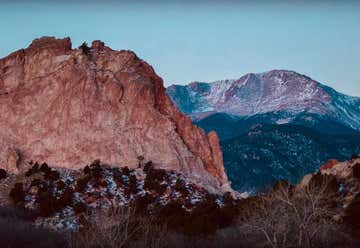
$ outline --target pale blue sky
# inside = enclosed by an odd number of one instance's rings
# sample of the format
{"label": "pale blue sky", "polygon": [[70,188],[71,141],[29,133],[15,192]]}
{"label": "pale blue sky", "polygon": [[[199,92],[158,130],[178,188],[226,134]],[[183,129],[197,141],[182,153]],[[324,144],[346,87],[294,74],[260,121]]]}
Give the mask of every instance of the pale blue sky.
{"label": "pale blue sky", "polygon": [[0,1],[0,57],[4,57],[11,51],[25,47],[35,38],[46,35],[60,37],[71,36],[74,48],[86,40],[89,44],[92,40],[100,39],[113,48],[134,50],[139,56],[151,64],[168,85],[173,83],[184,84],[193,81],[212,81],[228,78],[237,78],[248,72],[261,72],[273,69],[286,69],[298,71],[347,94],[360,96],[360,4],[355,1],[292,1],[292,5],[284,1],[218,1],[201,1],[196,4],[182,1],[167,3],[160,1],[150,4],[149,1],[135,4],[116,1],[93,1],[89,4],[71,1],[29,1]]}

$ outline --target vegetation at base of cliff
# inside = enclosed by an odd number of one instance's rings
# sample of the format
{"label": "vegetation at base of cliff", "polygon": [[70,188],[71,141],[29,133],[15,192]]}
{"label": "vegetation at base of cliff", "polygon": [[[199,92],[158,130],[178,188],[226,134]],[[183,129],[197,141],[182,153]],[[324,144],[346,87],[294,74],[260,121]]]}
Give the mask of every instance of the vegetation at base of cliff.
{"label": "vegetation at base of cliff", "polygon": [[[127,168],[110,168],[103,165],[98,160],[83,169],[75,178],[67,177],[46,165],[34,163],[25,176],[13,184],[10,195],[17,208],[22,214],[16,221],[29,223],[40,218],[50,217],[60,209],[65,210],[71,208],[79,218],[78,228],[63,230],[60,238],[58,234],[28,225],[35,237],[40,233],[49,232],[43,242],[54,242],[53,248],[58,244],[71,248],[94,247],[210,247],[360,247],[359,206],[359,194],[355,195],[348,205],[344,206],[344,198],[348,189],[344,182],[331,175],[314,174],[305,186],[295,186],[283,180],[276,182],[268,193],[239,200],[234,200],[230,194],[226,194],[220,198],[207,192],[197,204],[192,205],[191,210],[187,209],[187,196],[194,194],[194,188],[175,174],[161,169],[156,169],[151,162],[144,163],[143,169],[137,171]],[[93,189],[100,195],[115,187],[107,177],[113,178],[116,185],[124,191],[124,196],[134,199],[126,205],[110,205],[106,208],[97,208],[90,211],[88,201],[76,201],[74,196],[83,193],[89,194]],[[162,204],[158,200],[169,194],[170,187],[163,188],[164,184],[169,183],[179,197]],[[36,194],[36,208],[26,209],[29,199],[28,193]],[[136,174],[142,171],[144,180],[140,183]],[[358,179],[354,177],[352,182],[358,185]],[[106,191],[96,191],[96,189],[103,189]],[[29,243],[37,242],[36,238]],[[30,244],[28,247],[39,247]],[[94,193],[91,198],[98,197]],[[198,195],[204,192],[196,191]],[[139,187],[143,182],[143,188]]]}
{"label": "vegetation at base of cliff", "polygon": [[[239,201],[236,207],[237,214],[230,216],[236,221],[212,231],[210,226],[221,220],[211,218],[211,206],[206,206],[198,212],[194,213],[193,218],[198,214],[208,216],[206,223],[193,219],[188,219],[184,215],[184,223],[189,223],[181,229],[173,229],[174,220],[172,214],[176,212],[180,219],[182,212],[177,206],[171,206],[172,211],[164,211],[162,216],[167,222],[160,221],[159,216],[152,218],[141,215],[133,209],[112,209],[107,212],[102,212],[95,222],[89,222],[78,232],[74,234],[73,239],[76,247],[96,247],[99,243],[106,244],[106,247],[246,247],[358,247],[359,243],[354,233],[355,229],[338,220],[334,216],[338,204],[336,201],[339,185],[334,184],[333,177],[319,175],[313,178],[308,186],[299,192],[295,187],[285,181],[280,181],[274,185],[271,192],[266,195],[252,197]],[[204,232],[196,232],[191,236],[189,231],[198,228]],[[198,226],[200,222],[210,230],[205,230]],[[128,226],[127,231],[122,227]]]}
{"label": "vegetation at base of cliff", "polygon": [[[25,177],[14,184],[10,191],[9,196],[18,208],[22,209],[34,219],[39,218],[54,218],[58,215],[68,218],[75,218],[75,224],[78,220],[79,215],[91,215],[103,208],[126,206],[134,209],[137,215],[146,217],[150,216],[156,219],[157,225],[166,225],[171,230],[189,235],[205,235],[213,233],[220,229],[235,223],[238,201],[234,200],[229,193],[223,196],[211,194],[204,189],[186,181],[175,173],[160,169],[156,169],[150,161],[145,164],[142,170],[136,171],[127,167],[117,168],[106,167],[97,160],[72,177],[61,173],[45,164],[31,163],[32,167],[25,173]],[[138,178],[139,173],[143,175]]]}

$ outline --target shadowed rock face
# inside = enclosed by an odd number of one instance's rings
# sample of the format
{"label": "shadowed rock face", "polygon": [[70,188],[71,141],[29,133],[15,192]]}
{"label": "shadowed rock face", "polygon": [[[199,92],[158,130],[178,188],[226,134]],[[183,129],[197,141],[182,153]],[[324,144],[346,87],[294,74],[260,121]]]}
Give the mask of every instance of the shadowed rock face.
{"label": "shadowed rock face", "polygon": [[190,119],[178,111],[165,92],[162,79],[156,74],[150,65],[140,59],[132,51],[115,51],[107,47],[100,41],[94,41],[88,54],[81,49],[72,49],[70,38],[60,39],[45,37],[33,41],[29,47],[15,52],[0,60],[0,166],[14,172],[22,170],[28,160],[32,160],[57,166],[77,169],[96,159],[113,166],[128,166],[134,168],[138,166],[137,156],[142,156],[147,160],[152,160],[156,166],[181,172],[190,176],[197,181],[215,189],[229,188],[222,161],[222,155],[216,133],[210,133],[208,138],[203,130],[193,125]]}

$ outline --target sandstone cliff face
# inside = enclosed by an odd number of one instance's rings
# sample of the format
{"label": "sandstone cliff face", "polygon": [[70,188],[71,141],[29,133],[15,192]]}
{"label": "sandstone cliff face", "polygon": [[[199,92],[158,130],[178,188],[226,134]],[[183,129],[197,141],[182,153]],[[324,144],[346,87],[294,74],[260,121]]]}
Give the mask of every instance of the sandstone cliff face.
{"label": "sandstone cliff face", "polygon": [[72,49],[70,38],[60,39],[45,37],[33,41],[28,48],[15,52],[0,60],[0,166],[14,172],[23,169],[27,161],[32,160],[40,162],[46,162],[50,165],[77,169],[96,159],[113,166],[128,166],[134,168],[138,166],[137,156],[142,156],[147,160],[152,160],[156,166],[181,172],[199,182],[215,189],[225,188],[230,189],[222,161],[222,155],[216,134],[212,133],[207,137],[203,130],[193,125],[190,119],[178,111],[165,92],[162,80],[147,63],[141,60],[132,51],[115,51],[107,47],[101,41],[94,41],[88,54],[81,49]]}

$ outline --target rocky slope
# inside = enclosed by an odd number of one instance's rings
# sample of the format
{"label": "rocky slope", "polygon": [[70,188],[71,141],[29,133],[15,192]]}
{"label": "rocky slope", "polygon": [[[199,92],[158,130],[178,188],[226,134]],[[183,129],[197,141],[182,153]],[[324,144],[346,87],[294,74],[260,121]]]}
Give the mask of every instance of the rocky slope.
{"label": "rocky slope", "polygon": [[341,219],[347,223],[350,224],[351,228],[355,235],[358,235],[360,230],[360,214],[359,210],[360,204],[360,156],[354,156],[351,160],[340,162],[333,159],[322,165],[317,173],[309,174],[305,176],[297,186],[299,188],[304,188],[313,182],[325,177],[330,184],[332,179],[335,179],[337,192],[337,197],[331,199],[342,203],[338,208],[336,218]]}
{"label": "rocky slope", "polygon": [[134,168],[141,162],[152,161],[155,166],[177,171],[189,176],[194,180],[215,190],[230,188],[223,168],[222,155],[216,133],[211,133],[207,136],[202,130],[192,124],[191,120],[180,112],[174,106],[165,91],[162,80],[147,63],[141,60],[132,51],[114,51],[99,41],[94,41],[91,47],[83,46],[72,50],[70,38],[60,39],[45,37],[33,41],[29,47],[15,52],[0,60],[0,166],[11,172],[25,170],[26,162],[31,160],[48,163],[54,166],[77,169],[98,158],[106,164],[119,167],[124,165]]}

